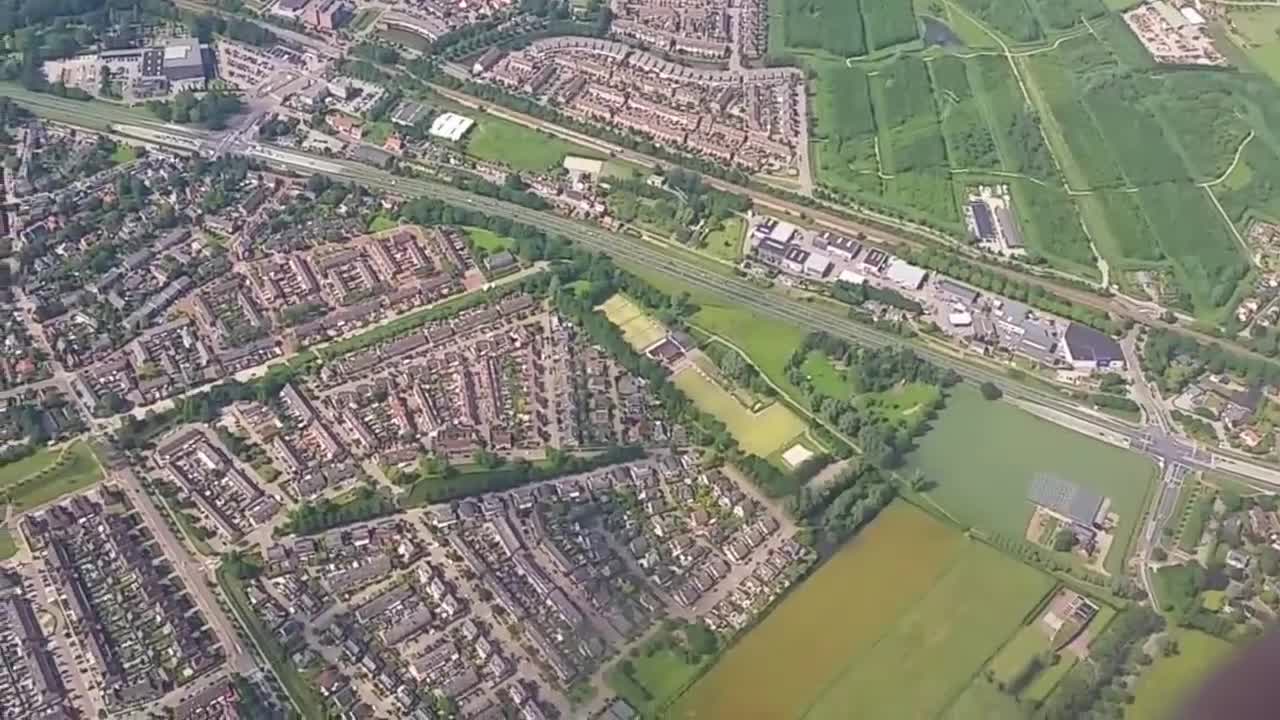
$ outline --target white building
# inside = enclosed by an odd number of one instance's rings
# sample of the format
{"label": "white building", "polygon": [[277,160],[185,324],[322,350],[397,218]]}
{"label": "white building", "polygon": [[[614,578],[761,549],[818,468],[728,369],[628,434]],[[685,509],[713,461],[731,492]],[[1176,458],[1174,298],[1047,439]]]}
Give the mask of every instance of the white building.
{"label": "white building", "polygon": [[432,136],[456,142],[462,139],[475,123],[472,119],[451,112],[442,114],[435,118],[429,131]]}

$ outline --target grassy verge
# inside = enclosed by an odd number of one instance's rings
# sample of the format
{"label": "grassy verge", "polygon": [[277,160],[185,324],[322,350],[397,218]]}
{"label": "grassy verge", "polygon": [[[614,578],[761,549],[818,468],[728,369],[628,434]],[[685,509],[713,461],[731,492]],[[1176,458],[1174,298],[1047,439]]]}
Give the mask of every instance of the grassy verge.
{"label": "grassy verge", "polygon": [[252,638],[255,644],[264,655],[291,699],[306,720],[320,720],[326,716],[323,699],[288,659],[287,651],[276,641],[274,636],[266,629],[253,611],[244,588],[243,580],[229,571],[225,564],[217,570],[217,580],[239,621]]}

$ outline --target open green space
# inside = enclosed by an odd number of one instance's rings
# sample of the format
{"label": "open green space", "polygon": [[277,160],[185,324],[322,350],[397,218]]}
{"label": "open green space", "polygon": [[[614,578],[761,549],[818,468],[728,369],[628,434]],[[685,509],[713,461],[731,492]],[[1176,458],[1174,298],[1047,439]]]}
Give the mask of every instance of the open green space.
{"label": "open green space", "polygon": [[350,24],[350,28],[354,31],[361,31],[368,27],[377,18],[380,13],[376,8],[366,8],[359,11],[354,17]]}
{"label": "open green space", "polygon": [[115,148],[110,157],[112,163],[120,164],[133,161],[138,157],[138,152],[136,147],[123,142],[117,142]]}
{"label": "open green space", "polygon": [[967,689],[980,668],[1054,584],[1050,578],[960,534],[914,507],[900,502],[892,505],[782,602],[768,617],[725,653],[717,665],[677,701],[669,716],[683,720],[717,718],[848,718],[853,707],[860,718],[930,717],[944,710]]}
{"label": "open green space", "polygon": [[491,254],[511,249],[514,243],[511,238],[503,237],[485,228],[468,226],[463,228],[475,248],[480,250],[483,255]]}
{"label": "open green space", "polygon": [[714,660],[714,655],[698,657],[690,663],[686,648],[677,640],[667,640],[674,645],[657,648],[647,647],[654,640],[650,640],[640,646],[642,650],[633,656],[629,655],[606,671],[605,679],[610,689],[623,698],[644,717],[654,717],[689,685],[705,665]]}
{"label": "open green space", "polygon": [[646,349],[667,335],[667,329],[660,323],[648,315],[643,308],[622,294],[615,294],[598,308],[623,334],[624,339],[635,349],[639,351]]}
{"label": "open green space", "polygon": [[714,256],[735,263],[741,259],[746,232],[746,220],[738,215],[719,222],[715,227],[708,230],[704,239],[704,249]]}
{"label": "open green space", "polygon": [[0,468],[0,491],[12,506],[15,512],[22,512],[49,502],[69,493],[87,488],[103,478],[103,470],[88,444],[81,441],[74,441],[70,444],[60,448],[43,450],[22,461]]}
{"label": "open green space", "polygon": [[906,459],[909,465],[922,471],[934,486],[927,495],[960,523],[1021,542],[1034,509],[1027,496],[1031,482],[1038,473],[1050,473],[1109,497],[1111,511],[1119,515],[1115,541],[1104,566],[1115,575],[1122,571],[1125,556],[1138,526],[1138,521],[1156,475],[1156,466],[1137,454],[1073,433],[1004,402],[984,400],[972,386],[955,387],[929,433],[919,443],[919,448]]}
{"label": "open green space", "polygon": [[1154,662],[1140,677],[1134,691],[1134,701],[1125,714],[1131,720],[1163,720],[1172,717],[1179,706],[1234,649],[1230,643],[1198,631],[1178,628],[1170,631],[1171,638],[1177,642],[1179,652],[1171,657],[1157,656]]}
{"label": "open green space", "polygon": [[1280,7],[1249,7],[1243,6],[1230,8],[1226,16],[1230,19],[1230,28],[1226,35],[1257,67],[1274,81],[1280,84]]}
{"label": "open green space", "polygon": [[51,466],[57,459],[62,451],[62,447],[43,447],[26,457],[16,461],[0,465],[0,490],[15,484]]}
{"label": "open green space", "polygon": [[395,228],[398,224],[396,220],[384,214],[378,214],[369,222],[369,233],[376,233],[381,232]]}
{"label": "open green space", "polygon": [[980,677],[975,677],[967,688],[954,700],[952,704],[938,715],[939,720],[1026,720],[1029,716],[1029,712],[1018,705],[1016,700],[1009,695],[1001,692],[993,685]]}
{"label": "open green space", "polygon": [[723,422],[745,452],[763,457],[767,457],[789,446],[790,441],[805,431],[807,426],[803,420],[782,403],[774,403],[758,412],[753,412],[720,384],[705,375],[696,366],[689,366],[674,375],[674,383],[701,410],[715,416]]}
{"label": "open green space", "polygon": [[484,115],[476,118],[476,126],[464,140],[467,153],[478,159],[506,165],[515,170],[533,172],[547,171],[559,165],[567,154],[589,157],[602,157],[597,152],[554,136],[496,117]]}
{"label": "open green space", "polygon": [[759,314],[743,308],[701,302],[700,310],[688,320],[691,326],[724,339],[745,353],[766,377],[790,396],[797,397],[799,391],[786,379],[786,366],[791,354],[801,343],[807,333],[804,329]]}
{"label": "open green space", "polygon": [[7,560],[16,555],[18,548],[16,541],[11,530],[7,527],[0,527],[0,561]]}

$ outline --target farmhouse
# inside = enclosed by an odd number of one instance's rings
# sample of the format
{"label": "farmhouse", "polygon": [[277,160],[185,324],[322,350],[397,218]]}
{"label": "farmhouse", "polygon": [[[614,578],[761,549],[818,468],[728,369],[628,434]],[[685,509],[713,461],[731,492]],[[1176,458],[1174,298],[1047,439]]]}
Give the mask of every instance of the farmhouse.
{"label": "farmhouse", "polygon": [[1064,335],[1061,349],[1067,361],[1078,370],[1087,371],[1110,368],[1115,369],[1124,369],[1125,361],[1120,345],[1113,339],[1101,332],[1079,323],[1070,323]]}
{"label": "farmhouse", "polygon": [[1081,487],[1056,475],[1045,473],[1038,473],[1034,478],[1030,487],[1028,498],[1031,502],[1065,521],[1085,527],[1104,527],[1109,503],[1108,499],[1090,490]]}

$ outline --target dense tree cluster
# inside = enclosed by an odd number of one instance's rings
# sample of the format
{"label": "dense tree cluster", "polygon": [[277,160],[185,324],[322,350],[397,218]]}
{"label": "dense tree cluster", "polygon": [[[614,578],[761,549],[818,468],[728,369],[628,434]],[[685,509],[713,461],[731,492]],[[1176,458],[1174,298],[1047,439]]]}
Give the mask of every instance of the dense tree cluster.
{"label": "dense tree cluster", "polygon": [[1147,638],[1165,628],[1165,621],[1159,614],[1147,607],[1134,605],[1120,612],[1091,645],[1089,662],[1079,664],[1069,672],[1043,706],[1040,715],[1044,720],[1074,720],[1087,717],[1117,717],[1121,707],[1132,698],[1125,678],[1136,674],[1140,667],[1150,663],[1150,659],[1142,649]]}
{"label": "dense tree cluster", "polygon": [[877,515],[897,495],[897,486],[890,476],[870,463],[860,463],[845,469],[833,481],[817,487],[807,486],[801,488],[787,500],[788,511],[799,521],[810,523],[817,531],[820,542],[830,545],[836,544],[853,534]]}
{"label": "dense tree cluster", "polygon": [[1161,328],[1148,330],[1143,347],[1143,362],[1147,375],[1158,383],[1163,392],[1175,394],[1186,388],[1193,380],[1205,372],[1216,374],[1227,372],[1240,378],[1248,385],[1280,383],[1280,363],[1254,357],[1246,357],[1227,350],[1217,344],[1204,345],[1193,338]]}
{"label": "dense tree cluster", "polygon": [[198,124],[214,130],[225,128],[228,119],[241,111],[243,104],[239,97],[215,90],[198,97],[192,91],[184,91],[177,94],[170,101],[154,100],[147,101],[146,106],[153,114],[164,121],[182,124]]}
{"label": "dense tree cluster", "polygon": [[281,534],[315,535],[333,528],[373,519],[394,513],[399,509],[393,500],[379,492],[368,487],[362,487],[355,492],[354,497],[341,503],[327,498],[315,503],[307,502],[292,510],[287,521],[280,529]]}
{"label": "dense tree cluster", "polygon": [[[884,392],[902,383],[920,383],[946,388],[960,381],[955,371],[941,368],[921,358],[908,348],[870,348],[854,347],[844,340],[821,332],[809,334],[789,358],[786,370],[788,381],[802,390],[812,411],[821,416],[846,435],[854,438],[865,456],[878,465],[892,467],[900,463],[902,455],[910,448],[913,435],[923,427],[923,423],[899,424],[892,421],[872,406],[855,402],[856,395]],[[811,352],[817,352],[839,366],[848,366],[842,373],[848,392],[839,397],[832,397],[819,390],[804,371],[803,365]],[[937,408],[922,408],[921,420],[926,419]]]}
{"label": "dense tree cluster", "polygon": [[904,310],[914,315],[920,315],[923,311],[923,306],[918,302],[890,288],[877,286],[866,283],[856,285],[841,280],[834,283],[830,289],[830,294],[836,299],[849,305],[860,306],[867,302],[874,302],[883,305]]}

